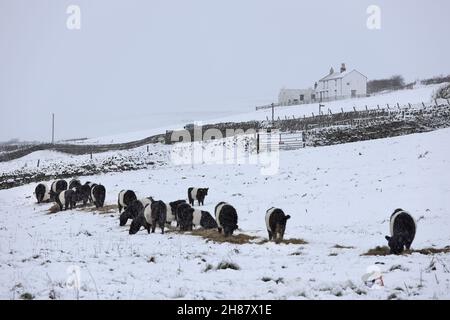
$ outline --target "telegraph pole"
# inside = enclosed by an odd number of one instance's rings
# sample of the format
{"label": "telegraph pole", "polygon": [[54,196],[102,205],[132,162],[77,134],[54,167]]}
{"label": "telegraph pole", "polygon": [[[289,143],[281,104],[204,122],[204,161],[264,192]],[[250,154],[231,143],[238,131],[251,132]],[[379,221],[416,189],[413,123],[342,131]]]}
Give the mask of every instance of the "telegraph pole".
{"label": "telegraph pole", "polygon": [[272,126],[274,123],[274,103],[271,104],[272,114]]}
{"label": "telegraph pole", "polygon": [[52,113],[52,144],[54,144],[54,126],[55,118],[54,113]]}

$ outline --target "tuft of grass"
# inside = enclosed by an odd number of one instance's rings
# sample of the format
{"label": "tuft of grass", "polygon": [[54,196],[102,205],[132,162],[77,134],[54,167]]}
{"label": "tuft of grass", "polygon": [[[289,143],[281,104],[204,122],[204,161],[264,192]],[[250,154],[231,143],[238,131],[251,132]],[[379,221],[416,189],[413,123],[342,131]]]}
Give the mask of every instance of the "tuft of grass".
{"label": "tuft of grass", "polygon": [[219,263],[216,269],[219,270],[231,269],[234,270],[240,270],[240,267],[236,264],[232,262],[223,261]]}
{"label": "tuft of grass", "polygon": [[21,294],[20,298],[24,300],[32,300],[34,299],[34,295],[30,294],[32,293],[24,292],[26,293]]}
{"label": "tuft of grass", "polygon": [[55,203],[55,204],[52,205],[48,210],[49,213],[51,214],[56,213],[60,211],[60,209],[59,205]]}
{"label": "tuft of grass", "polygon": [[335,252],[331,252],[330,254],[329,252],[329,256],[336,256],[339,254]]}
{"label": "tuft of grass", "polygon": [[111,205],[104,205],[104,206],[100,208],[95,208],[97,207],[93,206],[80,207],[81,211],[93,212],[97,212],[100,214],[105,214],[114,213],[118,212],[118,208],[117,204],[113,204]]}
{"label": "tuft of grass", "polygon": [[[406,250],[400,255],[409,255],[413,253],[417,253],[425,255],[432,255],[442,253],[450,253],[450,246],[447,246],[443,248],[427,248],[410,250]],[[390,251],[389,247],[385,246],[382,247],[378,246],[377,247],[369,250],[365,253],[361,255],[364,256],[385,256],[390,255]]]}
{"label": "tuft of grass", "polygon": [[385,246],[378,246],[376,247],[371,249],[366,252],[367,253],[361,254],[364,256],[385,256],[390,254],[390,250],[389,247]]}
{"label": "tuft of grass", "polygon": [[356,247],[350,246],[346,246],[337,244],[335,245],[331,248],[340,249],[353,249]]}
{"label": "tuft of grass", "polygon": [[[308,244],[308,242],[302,239],[298,238],[292,238],[288,239],[284,239],[280,241],[276,241],[275,243],[280,244],[292,244],[301,245]],[[262,244],[271,242],[275,242],[274,241],[270,241],[267,239],[265,239],[261,241],[257,244]]]}
{"label": "tuft of grass", "polygon": [[207,272],[213,269],[213,266],[211,264],[207,264],[204,270],[203,271],[203,272]]}

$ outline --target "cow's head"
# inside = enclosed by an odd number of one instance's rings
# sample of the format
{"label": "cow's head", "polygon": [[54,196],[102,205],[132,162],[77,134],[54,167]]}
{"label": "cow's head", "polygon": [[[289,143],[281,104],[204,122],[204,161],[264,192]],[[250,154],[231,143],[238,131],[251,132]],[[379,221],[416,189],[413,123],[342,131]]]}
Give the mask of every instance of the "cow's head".
{"label": "cow's head", "polygon": [[397,234],[393,236],[385,236],[385,238],[388,242],[388,245],[390,249],[390,253],[392,254],[396,254],[397,255],[402,253],[404,249],[405,243],[406,242],[404,236],[401,234]]}

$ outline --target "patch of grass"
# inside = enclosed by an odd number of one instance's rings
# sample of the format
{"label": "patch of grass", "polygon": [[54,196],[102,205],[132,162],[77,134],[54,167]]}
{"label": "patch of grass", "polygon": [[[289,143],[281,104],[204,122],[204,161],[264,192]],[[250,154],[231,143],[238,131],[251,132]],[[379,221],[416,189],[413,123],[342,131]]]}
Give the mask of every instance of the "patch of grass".
{"label": "patch of grass", "polygon": [[274,281],[276,284],[283,283],[284,283],[284,279],[282,278],[274,279],[270,277],[263,277],[261,280],[264,282]]}
{"label": "patch of grass", "polygon": [[204,270],[203,271],[203,272],[207,272],[213,269],[213,266],[211,264],[207,264]]}
{"label": "patch of grass", "polygon": [[49,213],[56,213],[60,211],[60,209],[59,205],[55,203],[55,204],[52,205],[48,210]]}
{"label": "patch of grass", "polygon": [[32,293],[24,292],[26,293],[21,294],[20,298],[24,300],[32,300],[34,299],[34,295],[30,294]]}
{"label": "patch of grass", "polygon": [[353,249],[356,247],[350,246],[346,246],[337,244],[335,245],[331,248],[340,249]]}
{"label": "patch of grass", "polygon": [[231,269],[234,270],[240,270],[240,267],[236,264],[232,262],[223,261],[219,263],[216,269],[219,270]]}
{"label": "patch of grass", "polygon": [[[218,243],[248,244],[257,244],[261,245],[269,242],[269,240],[261,238],[256,236],[250,235],[243,233],[238,233],[228,237],[225,237],[223,233],[219,233],[216,229],[197,229],[192,231],[187,232],[183,232],[175,230],[171,230],[168,232],[172,232],[183,233],[202,237],[208,241],[212,241]],[[307,244],[306,240],[300,239],[285,239],[277,243],[290,244]]]}
{"label": "patch of grass", "polygon": [[339,254],[335,252],[332,252],[328,255],[331,256],[336,256]]}
{"label": "patch of grass", "polygon": [[[413,253],[417,253],[425,255],[430,255],[442,253],[450,253],[450,246],[447,246],[443,248],[427,248],[410,250],[406,250],[400,255],[409,255]],[[366,256],[383,256],[390,255],[390,251],[389,247],[385,246],[382,247],[378,246],[377,247],[369,250],[365,253],[361,255]]]}
{"label": "patch of grass", "polygon": [[100,208],[97,208],[94,206],[79,207],[82,209],[79,211],[97,212],[100,214],[105,214],[118,212],[118,208],[117,204],[114,204],[110,205],[104,205],[104,206]]}
{"label": "patch of grass", "polygon": [[383,256],[390,255],[390,251],[389,247],[385,246],[378,246],[376,247],[371,249],[366,252],[367,253],[361,254],[364,256]]}

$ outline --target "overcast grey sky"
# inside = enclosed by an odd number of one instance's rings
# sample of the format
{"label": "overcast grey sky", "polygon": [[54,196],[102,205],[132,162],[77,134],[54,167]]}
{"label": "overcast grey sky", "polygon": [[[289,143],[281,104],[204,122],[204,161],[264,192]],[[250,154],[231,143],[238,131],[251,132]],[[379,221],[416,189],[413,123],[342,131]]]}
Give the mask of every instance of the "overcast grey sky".
{"label": "overcast grey sky", "polygon": [[[57,114],[57,138],[90,137],[144,129],[165,124],[221,114],[228,111],[249,110],[257,103],[277,98],[278,90],[283,86],[294,88],[307,87],[326,74],[331,66],[338,68],[341,62],[346,62],[349,69],[356,68],[371,79],[401,74],[408,80],[450,73],[450,43],[447,38],[450,31],[450,1],[446,0],[384,0],[303,1],[297,0],[133,0],[109,1],[0,0],[0,141],[12,138],[50,140],[50,112]],[[370,30],[366,27],[367,7],[376,3],[381,9],[381,30]],[[81,30],[68,30],[66,9],[71,3],[81,7]]]}

